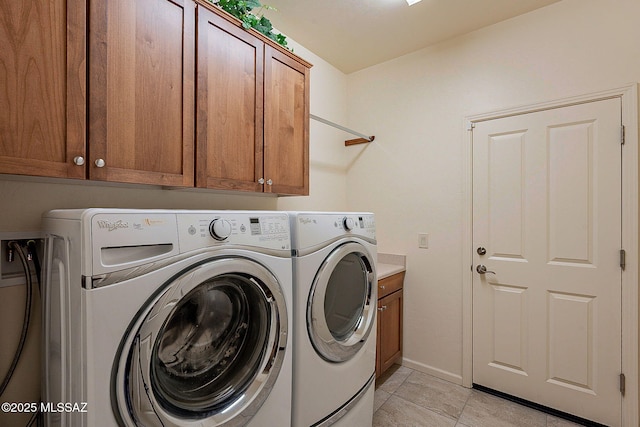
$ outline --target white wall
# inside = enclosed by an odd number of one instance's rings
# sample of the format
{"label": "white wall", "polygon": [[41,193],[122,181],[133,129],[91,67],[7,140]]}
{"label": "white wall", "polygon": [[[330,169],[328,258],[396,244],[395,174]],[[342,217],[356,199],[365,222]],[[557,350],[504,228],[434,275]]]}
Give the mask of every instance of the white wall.
{"label": "white wall", "polygon": [[[41,214],[51,209],[101,207],[140,208],[213,209],[346,210],[346,167],[342,155],[344,148],[344,135],[325,125],[312,121],[310,131],[310,197],[277,197],[245,194],[218,193],[200,190],[167,190],[153,186],[108,185],[97,183],[0,176],[0,235],[4,232],[26,232],[39,231]],[[290,40],[295,49],[295,53],[314,64],[311,70],[311,113],[342,123],[346,122],[346,76],[323,60]],[[1,401],[18,402],[30,402],[39,400],[39,353],[40,331],[39,300],[34,305],[35,315],[21,362],[11,383]],[[25,286],[0,287],[0,382],[6,372],[18,342],[24,309]],[[0,425],[26,425],[29,416],[0,413]]]}
{"label": "white wall", "polygon": [[[539,10],[350,75],[348,80],[349,126],[376,134],[376,141],[359,151],[359,159],[348,172],[348,207],[352,210],[368,209],[376,213],[379,251],[406,253],[408,270],[405,281],[404,358],[409,364],[453,381],[460,381],[462,373],[462,177],[463,173],[462,144],[466,137],[462,122],[466,116],[613,88],[640,80],[640,56],[638,52],[640,5],[638,0],[565,0]],[[417,232],[429,232],[429,249],[417,249]]]}

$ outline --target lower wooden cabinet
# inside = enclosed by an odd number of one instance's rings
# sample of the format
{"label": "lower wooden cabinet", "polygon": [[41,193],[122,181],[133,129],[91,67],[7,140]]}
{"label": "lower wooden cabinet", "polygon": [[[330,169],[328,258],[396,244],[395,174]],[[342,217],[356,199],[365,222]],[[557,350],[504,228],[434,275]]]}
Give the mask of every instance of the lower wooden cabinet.
{"label": "lower wooden cabinet", "polygon": [[403,330],[403,289],[404,271],[378,281],[378,306],[377,329],[376,377],[377,378],[395,363],[399,363],[402,358]]}

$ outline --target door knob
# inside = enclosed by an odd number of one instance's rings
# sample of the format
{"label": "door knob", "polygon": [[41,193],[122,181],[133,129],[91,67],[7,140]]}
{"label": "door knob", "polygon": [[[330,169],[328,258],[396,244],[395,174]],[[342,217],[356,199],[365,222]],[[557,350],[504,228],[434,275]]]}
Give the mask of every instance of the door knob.
{"label": "door knob", "polygon": [[497,274],[493,271],[488,271],[485,265],[478,265],[476,269],[477,273],[482,274],[490,273],[493,274]]}
{"label": "door knob", "polygon": [[486,249],[483,247],[478,247],[477,250],[478,255],[482,255],[481,256],[486,254]]}

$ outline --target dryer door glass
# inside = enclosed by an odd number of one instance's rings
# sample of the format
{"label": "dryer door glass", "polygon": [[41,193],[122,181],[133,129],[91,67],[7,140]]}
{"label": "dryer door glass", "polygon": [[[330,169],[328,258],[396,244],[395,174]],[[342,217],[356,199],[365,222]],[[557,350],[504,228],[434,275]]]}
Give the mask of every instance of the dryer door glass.
{"label": "dryer door glass", "polygon": [[317,352],[325,359],[332,362],[340,362],[348,360],[359,351],[372,329],[375,318],[375,280],[374,262],[360,243],[350,242],[335,248],[323,263],[312,286],[307,312],[307,323],[312,343]]}
{"label": "dryer door glass", "polygon": [[116,392],[124,424],[157,425],[202,425],[203,419],[207,420],[206,425],[243,425],[248,422],[269,395],[283,362],[287,331],[287,313],[283,293],[276,279],[266,268],[248,259],[234,258],[209,260],[187,269],[166,284],[162,292],[152,299],[131,329],[126,341],[129,351],[122,356],[117,377]]}
{"label": "dryer door glass", "polygon": [[368,294],[368,272],[367,267],[360,256],[355,253],[349,253],[338,262],[328,281],[325,293],[324,303],[325,317],[329,331],[336,340],[342,341],[348,338],[356,329],[357,325],[361,320]]}

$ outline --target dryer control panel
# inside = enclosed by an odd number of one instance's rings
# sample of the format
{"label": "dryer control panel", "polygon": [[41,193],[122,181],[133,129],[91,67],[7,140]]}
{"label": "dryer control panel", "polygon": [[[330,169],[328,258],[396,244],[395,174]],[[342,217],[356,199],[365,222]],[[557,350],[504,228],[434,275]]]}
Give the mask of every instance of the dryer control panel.
{"label": "dryer control panel", "polygon": [[201,213],[184,213],[178,214],[178,233],[180,241],[180,251],[184,252],[214,245],[237,245],[279,250],[291,250],[289,220],[286,213],[278,212],[231,212]]}
{"label": "dryer control panel", "polygon": [[297,212],[292,214],[292,237],[294,249],[305,248],[311,247],[344,236],[357,236],[375,243],[375,223],[374,214],[370,213],[364,213],[348,212],[344,213],[306,212]]}

